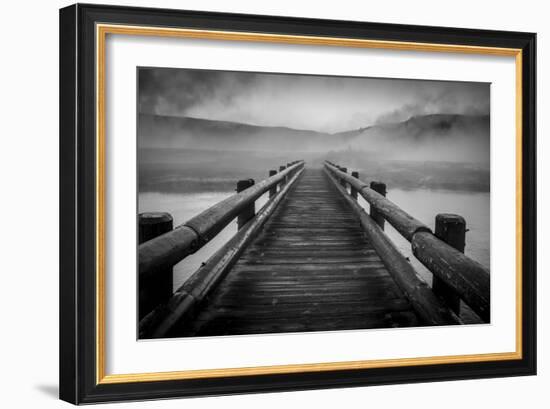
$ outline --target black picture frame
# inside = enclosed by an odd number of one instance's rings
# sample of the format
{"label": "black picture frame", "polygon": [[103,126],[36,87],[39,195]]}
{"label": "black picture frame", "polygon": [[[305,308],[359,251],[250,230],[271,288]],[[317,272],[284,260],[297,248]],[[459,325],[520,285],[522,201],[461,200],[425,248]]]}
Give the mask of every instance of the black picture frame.
{"label": "black picture frame", "polygon": [[[159,9],[78,4],[60,9],[60,399],[76,404],[100,402],[314,389],[526,375],[534,375],[536,371],[536,130],[536,34],[531,33],[372,23]],[[96,323],[96,194],[96,27],[97,23],[166,27],[340,38],[346,38],[521,49],[522,55],[522,232],[522,343],[521,358],[513,360],[390,367],[313,372],[138,382],[98,383],[97,374],[98,367]]]}

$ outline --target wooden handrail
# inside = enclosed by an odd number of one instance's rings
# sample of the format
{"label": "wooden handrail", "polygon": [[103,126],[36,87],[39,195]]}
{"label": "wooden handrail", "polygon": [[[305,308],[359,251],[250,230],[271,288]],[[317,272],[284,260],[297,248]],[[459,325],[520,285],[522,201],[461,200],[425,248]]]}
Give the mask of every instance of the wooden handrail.
{"label": "wooden handrail", "polygon": [[285,195],[300,175],[302,169],[299,169],[274,197],[263,206],[255,217],[250,220],[223,246],[192,274],[165,304],[160,305],[140,321],[139,328],[140,338],[160,338],[169,336],[174,327],[188,324],[198,307],[224,277],[250,242],[254,238],[277,207]]}
{"label": "wooden handrail", "polygon": [[474,260],[466,256],[458,250],[436,237],[428,227],[401,209],[392,202],[373,190],[365,183],[340,170],[338,166],[327,161],[324,166],[337,180],[342,181],[350,185],[372,206],[404,237],[410,242],[414,256],[420,261],[437,277],[443,281],[465,302],[475,311],[483,321],[490,322],[490,271]]}
{"label": "wooden handrail", "polygon": [[286,182],[293,175],[304,166],[304,161],[295,161],[284,170],[239,193],[235,194],[212,206],[173,230],[140,245],[138,250],[139,258],[139,277],[147,277],[160,269],[173,266],[187,256],[197,251],[212,239],[248,206],[273,187]]}
{"label": "wooden handrail", "polygon": [[483,266],[446,243],[438,239],[435,235],[425,232],[417,232],[411,242],[413,254],[437,277],[447,284],[462,299],[475,311],[484,322],[489,322],[490,318],[490,275],[488,270]]}
{"label": "wooden handrail", "polygon": [[410,263],[401,253],[390,239],[378,225],[357,202],[338,182],[327,170],[327,174],[336,188],[359,217],[360,223],[377,253],[396,283],[405,294],[424,325],[449,325],[462,323],[460,319],[442,302],[437,298],[426,283],[418,278],[418,274]]}
{"label": "wooden handrail", "polygon": [[374,190],[367,184],[347,173],[342,171],[333,164],[326,163],[325,166],[336,178],[350,185],[372,206],[404,237],[409,241],[416,232],[421,231],[432,232],[427,226],[404,211],[392,202],[379,193]]}

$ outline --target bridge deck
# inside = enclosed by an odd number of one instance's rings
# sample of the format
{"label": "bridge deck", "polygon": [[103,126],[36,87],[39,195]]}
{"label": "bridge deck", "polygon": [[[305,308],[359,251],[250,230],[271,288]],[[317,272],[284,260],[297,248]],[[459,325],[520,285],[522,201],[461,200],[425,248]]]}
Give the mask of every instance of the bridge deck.
{"label": "bridge deck", "polygon": [[213,293],[190,327],[182,329],[182,335],[200,336],[374,328],[418,325],[418,319],[409,302],[393,280],[362,230],[355,215],[321,169],[306,169],[279,205],[261,232],[243,253],[238,261]]}

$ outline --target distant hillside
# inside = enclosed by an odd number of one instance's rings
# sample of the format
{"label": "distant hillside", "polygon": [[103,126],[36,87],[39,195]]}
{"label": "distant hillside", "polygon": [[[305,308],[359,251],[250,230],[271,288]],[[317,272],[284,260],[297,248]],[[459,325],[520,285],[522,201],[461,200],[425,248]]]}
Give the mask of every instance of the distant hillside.
{"label": "distant hillside", "polygon": [[380,124],[333,134],[282,127],[270,127],[186,117],[174,117],[139,114],[139,148],[195,149],[233,151],[316,152],[321,153],[331,151],[356,150],[374,153],[387,159],[423,160],[488,163],[489,159],[490,125],[489,116],[473,116],[453,114],[438,114],[413,117],[406,121],[396,123]]}
{"label": "distant hillside", "polygon": [[318,147],[331,146],[337,147],[339,143],[329,134],[306,130],[301,130],[283,127],[274,127],[258,126],[232,122],[183,117],[158,116],[145,114],[139,114],[139,148],[175,148],[194,149],[266,151],[324,151]]}
{"label": "distant hillside", "polygon": [[452,114],[436,114],[430,115],[413,117],[403,122],[377,125],[366,128],[348,143],[348,148],[362,150],[375,150],[382,155],[390,159],[474,162],[488,163],[490,150],[490,123],[489,116],[472,116]]}

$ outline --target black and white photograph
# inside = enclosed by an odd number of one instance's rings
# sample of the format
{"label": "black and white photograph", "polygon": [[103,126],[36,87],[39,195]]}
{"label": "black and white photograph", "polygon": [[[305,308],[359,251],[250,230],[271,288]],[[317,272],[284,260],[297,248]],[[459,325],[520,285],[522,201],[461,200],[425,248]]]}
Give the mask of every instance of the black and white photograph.
{"label": "black and white photograph", "polygon": [[[478,4],[450,9],[401,1],[390,5],[270,4],[186,4],[101,5],[93,3],[65,5],[47,30],[45,9],[39,15],[40,35],[25,29],[11,48],[30,50],[12,69],[36,65],[37,56],[59,56],[59,71],[44,63],[39,74],[7,82],[16,92],[5,100],[18,112],[5,140],[21,144],[21,154],[7,148],[8,176],[21,192],[12,196],[6,237],[19,249],[10,256],[14,280],[23,280],[8,291],[8,322],[15,342],[41,334],[35,348],[14,356],[7,372],[35,383],[34,388],[9,388],[13,399],[29,401],[47,394],[73,404],[117,403],[170,405],[169,399],[205,397],[204,403],[255,407],[321,405],[332,408],[347,400],[387,405],[389,389],[395,404],[468,407],[474,398],[486,405],[519,406],[545,388],[536,368],[545,363],[537,352],[541,301],[537,272],[545,230],[545,195],[538,190],[546,161],[537,161],[543,132],[537,110],[540,82],[540,34],[547,28],[533,4],[494,14],[494,6]],[[42,271],[47,257],[58,269],[58,281]],[[29,238],[34,230],[48,234],[32,248]],[[21,84],[36,93],[34,114]],[[55,371],[38,364],[45,359],[58,363]],[[39,210],[41,223],[22,224]],[[58,158],[58,172],[47,174]],[[29,44],[44,44],[33,54]],[[41,300],[39,310],[26,301]],[[46,136],[58,132],[58,144]]]}
{"label": "black and white photograph", "polygon": [[138,177],[137,220],[139,256],[138,333],[139,339],[351,330],[490,323],[490,83],[226,71],[170,68],[137,67],[137,139]]}

